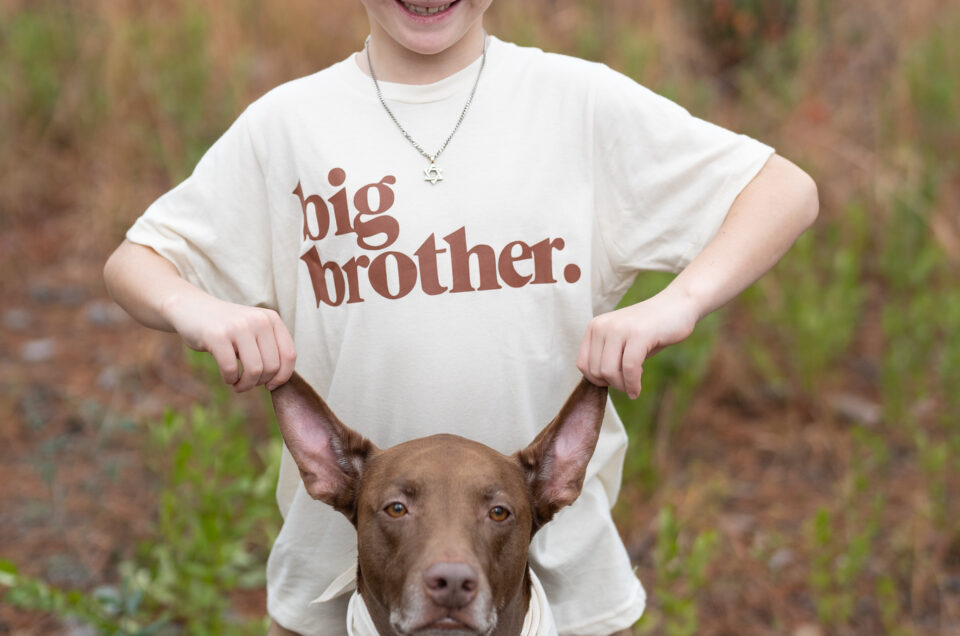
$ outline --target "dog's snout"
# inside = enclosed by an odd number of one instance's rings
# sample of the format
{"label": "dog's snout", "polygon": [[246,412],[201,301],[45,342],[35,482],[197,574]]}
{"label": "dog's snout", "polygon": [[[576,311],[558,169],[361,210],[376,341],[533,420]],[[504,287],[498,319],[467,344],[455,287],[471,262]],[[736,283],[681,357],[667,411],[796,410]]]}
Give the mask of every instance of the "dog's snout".
{"label": "dog's snout", "polygon": [[476,597],[478,585],[478,578],[475,568],[465,563],[456,563],[440,562],[432,565],[424,571],[424,583],[428,596],[439,606],[451,609],[455,609],[465,607]]}

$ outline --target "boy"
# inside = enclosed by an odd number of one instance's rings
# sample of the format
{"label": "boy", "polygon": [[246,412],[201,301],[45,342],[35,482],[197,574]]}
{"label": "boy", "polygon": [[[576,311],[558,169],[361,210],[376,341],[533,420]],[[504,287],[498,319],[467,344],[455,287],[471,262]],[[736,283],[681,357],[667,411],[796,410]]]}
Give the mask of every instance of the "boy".
{"label": "boy", "polygon": [[[722,305],[770,268],[818,214],[816,187],[807,175],[762,144],[707,124],[602,65],[517,47],[486,35],[481,20],[492,0],[364,0],[371,27],[365,50],[314,75],[285,84],[256,101],[206,154],[191,177],[151,206],[105,266],[105,279],[116,301],[146,326],[177,332],[192,348],[212,353],[226,382],[239,391],[285,383],[296,366],[343,420],[383,447],[442,430],[474,438],[507,453],[525,445],[548,420],[579,375],[638,396],[644,358],[688,336],[700,318]],[[617,493],[627,437],[610,407],[580,499],[539,532],[531,547],[531,562],[544,584],[561,634],[605,635],[627,629],[642,613],[645,596],[608,514]],[[343,634],[346,595],[318,605],[308,605],[341,573],[355,567],[353,528],[338,514],[308,498],[286,451],[276,495],[285,521],[268,563],[268,608],[276,633]],[[663,292],[631,307],[610,311],[639,270],[681,271]]]}

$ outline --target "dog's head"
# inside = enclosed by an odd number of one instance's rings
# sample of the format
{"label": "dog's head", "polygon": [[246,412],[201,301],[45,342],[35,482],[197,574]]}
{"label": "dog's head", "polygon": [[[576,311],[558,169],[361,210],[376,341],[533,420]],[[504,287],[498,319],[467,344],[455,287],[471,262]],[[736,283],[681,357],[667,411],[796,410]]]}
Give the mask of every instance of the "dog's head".
{"label": "dog's head", "polygon": [[606,389],[581,381],[556,417],[527,447],[508,457],[482,444],[452,435],[438,435],[414,440],[383,450],[339,421],[329,407],[297,374],[272,394],[282,436],[298,466],[308,493],[344,514],[357,527],[359,552],[358,587],[381,634],[429,634],[438,629],[445,634],[487,634],[509,622],[520,627],[529,597],[526,556],[530,539],[556,512],[579,497],[588,462],[596,445],[606,401]]}

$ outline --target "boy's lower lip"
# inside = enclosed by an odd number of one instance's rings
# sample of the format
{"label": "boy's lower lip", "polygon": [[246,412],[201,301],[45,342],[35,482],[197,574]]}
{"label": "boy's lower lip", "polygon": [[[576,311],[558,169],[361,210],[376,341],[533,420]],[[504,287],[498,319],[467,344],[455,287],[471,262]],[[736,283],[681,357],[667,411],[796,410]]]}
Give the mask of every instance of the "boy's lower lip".
{"label": "boy's lower lip", "polygon": [[431,8],[439,7],[443,9],[432,13],[418,13],[414,7],[425,8],[421,5],[407,2],[403,0],[395,0],[397,5],[404,13],[408,17],[420,22],[428,23],[444,19],[450,14],[452,9],[459,3],[459,0],[450,0],[443,4],[432,4]]}

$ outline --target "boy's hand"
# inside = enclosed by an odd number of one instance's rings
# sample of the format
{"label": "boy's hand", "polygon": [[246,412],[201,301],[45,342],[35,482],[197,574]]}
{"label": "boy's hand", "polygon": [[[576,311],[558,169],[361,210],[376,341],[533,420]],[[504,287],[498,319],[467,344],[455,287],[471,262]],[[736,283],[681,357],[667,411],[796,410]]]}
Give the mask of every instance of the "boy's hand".
{"label": "boy's hand", "polygon": [[177,332],[193,350],[211,352],[218,365],[222,379],[240,393],[263,383],[271,390],[287,381],[293,372],[296,355],[294,344],[289,332],[277,313],[272,310],[235,304],[221,300],[199,289],[181,277],[172,263],[150,248],[125,240],[110,257],[104,267],[104,279],[111,297],[138,321],[151,328]]}
{"label": "boy's hand", "polygon": [[775,154],[737,197],[715,236],[692,262],[659,294],[638,304],[595,317],[589,324],[579,351],[577,366],[589,381],[624,391],[633,399],[641,390],[642,365],[645,359],[665,347],[686,339],[701,318],[723,305],[755,281],[778,261],[798,236],[816,219],[819,207],[817,188],[808,175],[787,160]]}
{"label": "boy's hand", "polygon": [[587,379],[600,386],[609,386],[627,393],[632,400],[640,394],[643,361],[665,347],[679,342],[691,335],[699,315],[692,301],[668,288],[659,294],[637,304],[597,316],[589,323],[579,350],[577,366]]}
{"label": "boy's hand", "polygon": [[218,365],[222,379],[237,392],[243,392],[262,384],[271,390],[285,383],[293,373],[296,353],[292,337],[277,313],[273,310],[230,303],[205,294],[190,294],[186,298],[178,297],[170,300],[163,309],[164,316],[192,350],[211,352]]}

